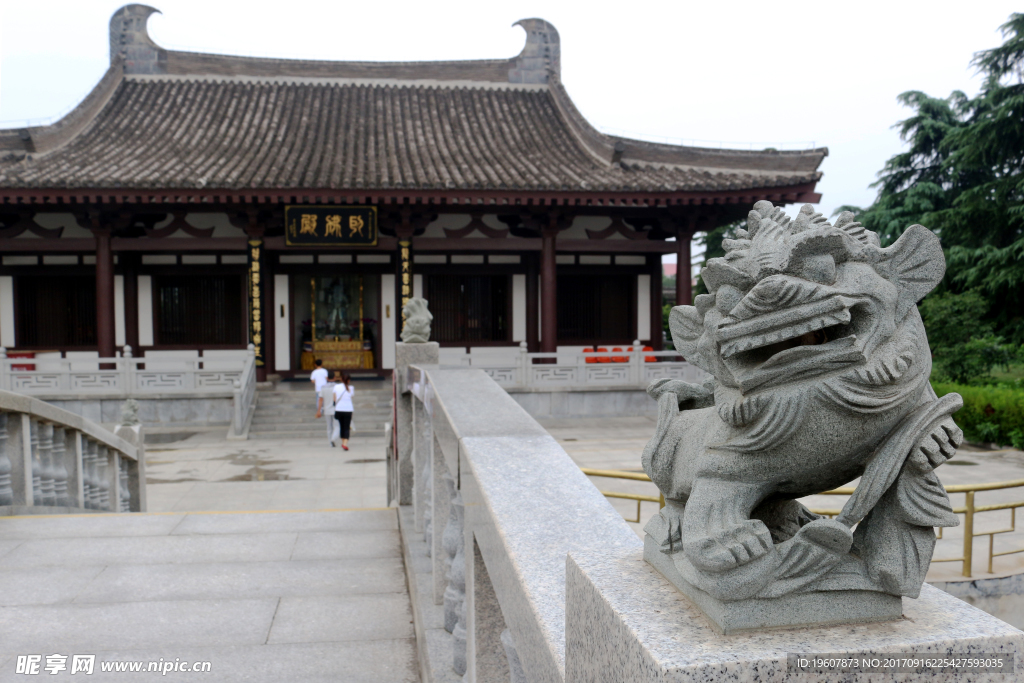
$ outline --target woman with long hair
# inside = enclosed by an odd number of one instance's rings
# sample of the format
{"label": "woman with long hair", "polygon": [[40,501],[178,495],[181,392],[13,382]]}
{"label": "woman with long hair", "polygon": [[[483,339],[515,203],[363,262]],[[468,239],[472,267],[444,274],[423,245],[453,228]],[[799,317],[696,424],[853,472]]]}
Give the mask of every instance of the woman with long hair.
{"label": "woman with long hair", "polygon": [[348,373],[342,371],[340,381],[336,382],[333,389],[334,399],[334,416],[339,425],[342,448],[347,451],[353,412],[353,406],[352,399],[354,390],[351,386],[351,379]]}

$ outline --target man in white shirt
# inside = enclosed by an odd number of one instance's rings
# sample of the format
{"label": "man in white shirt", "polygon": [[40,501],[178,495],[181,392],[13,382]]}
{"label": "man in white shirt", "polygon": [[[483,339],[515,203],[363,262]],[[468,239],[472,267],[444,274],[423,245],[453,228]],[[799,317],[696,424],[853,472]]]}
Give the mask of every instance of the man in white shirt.
{"label": "man in white shirt", "polygon": [[[321,390],[328,381],[328,373],[327,369],[323,368],[321,359],[315,359],[315,368],[310,377],[311,382],[314,384],[315,394],[317,398],[317,403],[319,403],[320,394]],[[318,406],[318,413],[319,411],[319,405]]]}
{"label": "man in white shirt", "polygon": [[[334,403],[333,386],[332,382],[328,382],[321,390],[318,402],[318,410],[316,416],[318,419],[322,416],[325,418],[327,438],[332,448],[335,446],[335,440],[340,436],[340,426],[335,417],[334,412],[335,408]],[[336,371],[334,382],[340,381],[340,375]]]}

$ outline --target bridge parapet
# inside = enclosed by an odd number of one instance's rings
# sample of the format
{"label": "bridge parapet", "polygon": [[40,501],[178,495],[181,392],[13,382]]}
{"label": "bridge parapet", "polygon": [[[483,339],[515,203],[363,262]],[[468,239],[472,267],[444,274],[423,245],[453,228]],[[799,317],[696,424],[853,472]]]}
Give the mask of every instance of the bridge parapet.
{"label": "bridge parapet", "polygon": [[145,511],[145,468],[140,425],[121,425],[116,434],[85,418],[37,399],[13,392],[0,390],[0,515],[76,512],[126,512]]}
{"label": "bridge parapet", "polygon": [[[640,547],[640,540],[559,445],[506,391],[482,370],[421,365],[396,374],[397,392],[412,396],[411,420],[400,420],[395,429],[412,435],[412,479],[397,476],[408,467],[397,460],[403,455],[389,449],[389,469],[392,498],[411,502],[414,530],[403,525],[403,534],[421,534],[430,553],[431,579],[424,587],[429,602],[444,610],[445,633],[426,634],[428,643],[443,635],[451,659],[420,663],[423,680],[435,680],[430,671],[471,672],[468,680],[565,681],[565,593],[567,554],[585,549],[601,551]],[[421,647],[421,658],[435,656],[439,649]]]}

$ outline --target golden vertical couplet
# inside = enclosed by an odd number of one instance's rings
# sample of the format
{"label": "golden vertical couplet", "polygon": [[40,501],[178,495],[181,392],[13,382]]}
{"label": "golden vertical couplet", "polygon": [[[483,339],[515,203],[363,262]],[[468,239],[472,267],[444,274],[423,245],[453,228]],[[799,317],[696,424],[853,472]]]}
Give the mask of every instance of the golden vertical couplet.
{"label": "golden vertical couplet", "polygon": [[257,367],[264,367],[264,318],[263,313],[264,295],[264,281],[262,264],[264,263],[264,247],[262,239],[249,239],[248,244],[248,269],[247,273],[248,283],[247,287],[249,306],[249,341],[253,344],[255,351],[255,362]]}
{"label": "golden vertical couplet", "polygon": [[405,306],[408,301],[413,295],[413,281],[411,251],[411,240],[399,240],[399,247],[400,277],[400,308],[402,312],[402,326],[404,326],[405,320]]}

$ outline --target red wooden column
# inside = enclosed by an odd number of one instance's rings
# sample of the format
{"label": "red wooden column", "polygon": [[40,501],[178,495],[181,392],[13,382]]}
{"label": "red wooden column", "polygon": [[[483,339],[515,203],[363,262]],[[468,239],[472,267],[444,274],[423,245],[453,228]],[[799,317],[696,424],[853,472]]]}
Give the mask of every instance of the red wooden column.
{"label": "red wooden column", "polygon": [[691,244],[696,225],[696,216],[691,215],[688,219],[685,227],[680,224],[677,235],[676,305],[692,305],[693,301],[692,291]]}
{"label": "red wooden column", "polygon": [[552,214],[549,224],[542,229],[541,274],[541,286],[542,308],[541,312],[542,334],[540,343],[541,351],[547,353],[557,352],[557,303],[556,292],[557,286],[555,241],[558,229],[556,222],[556,217]]}
{"label": "red wooden column", "polygon": [[539,333],[538,307],[539,303],[538,292],[538,275],[537,256],[534,252],[525,255],[527,268],[526,275],[526,339],[529,352],[537,352],[539,348]]}
{"label": "red wooden column", "polygon": [[96,326],[97,348],[101,358],[112,358],[115,354],[115,314],[113,257],[111,247],[111,227],[94,227],[93,232],[96,244]]}

